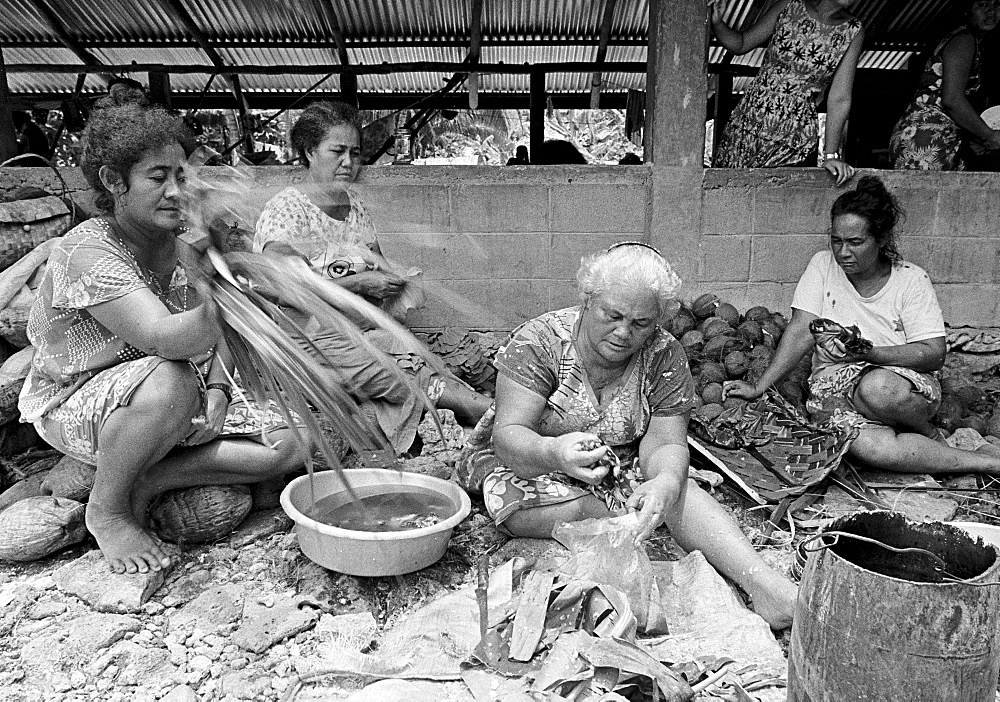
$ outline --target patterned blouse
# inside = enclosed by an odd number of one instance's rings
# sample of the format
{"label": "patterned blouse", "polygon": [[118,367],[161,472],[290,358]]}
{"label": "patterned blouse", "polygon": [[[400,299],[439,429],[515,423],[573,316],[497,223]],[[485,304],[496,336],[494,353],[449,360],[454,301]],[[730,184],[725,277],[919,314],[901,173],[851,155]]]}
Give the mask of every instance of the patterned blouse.
{"label": "patterned blouse", "polygon": [[109,223],[104,218],[94,218],[82,223],[69,232],[52,252],[28,320],[27,335],[36,350],[30,371],[20,395],[19,406],[23,421],[32,422],[59,405],[99,371],[149,355],[129,344],[102,325],[86,310],[90,307],[117,299],[142,288],[152,289],[173,314],[197,307],[199,301],[197,293],[188,283],[186,271],[178,261],[165,291],[155,279],[148,279],[132,254],[114,235]]}
{"label": "patterned blouse", "polygon": [[537,430],[542,436],[557,436],[576,431],[595,433],[616,452],[624,467],[637,456],[639,443],[648,428],[650,417],[681,416],[694,406],[695,389],[682,346],[668,333],[659,329],[638,353],[618,391],[601,406],[586,380],[586,372],[574,346],[574,338],[581,311],[578,306],[542,314],[518,328],[507,345],[499,350],[495,363],[497,370],[521,385],[547,399]]}
{"label": "patterned blouse", "polygon": [[328,215],[297,188],[291,186],[276,194],[266,205],[257,222],[253,248],[259,252],[270,242],[285,242],[308,258],[313,269],[329,277],[341,277],[332,272],[331,265],[353,258],[372,263],[369,253],[377,246],[376,230],[360,199],[349,189],[350,211],[346,220],[338,220]]}

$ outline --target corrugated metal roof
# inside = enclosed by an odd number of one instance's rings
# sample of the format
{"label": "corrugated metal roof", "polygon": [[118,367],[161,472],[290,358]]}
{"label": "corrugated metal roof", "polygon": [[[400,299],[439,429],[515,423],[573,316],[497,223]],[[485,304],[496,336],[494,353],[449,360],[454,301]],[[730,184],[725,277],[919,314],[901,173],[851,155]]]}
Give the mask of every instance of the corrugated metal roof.
{"label": "corrugated metal roof", "polygon": [[[467,51],[471,6],[470,0],[284,0],[181,0],[197,26],[213,41],[224,60],[234,65],[310,65],[338,63],[330,29],[331,17],[343,33],[351,63],[368,64],[427,61],[461,62]],[[606,0],[488,0],[483,4],[481,61],[509,64],[590,61],[595,57]],[[61,0],[55,8],[66,30],[98,59],[111,63],[209,64],[208,60],[164,0]],[[949,0],[861,0],[851,9],[865,23],[868,40],[860,68],[902,69],[910,57],[932,43],[950,26],[955,12]],[[7,0],[0,36],[7,63],[80,63],[79,59],[58,43],[58,38],[30,0]],[[649,0],[617,0],[607,61],[645,62]],[[368,93],[426,93],[438,89],[449,75],[430,73],[359,76],[359,90]],[[9,74],[9,83],[16,94],[71,92],[76,79],[73,74]],[[302,91],[324,75],[320,68],[315,75],[275,76],[244,76],[242,82],[248,91]],[[590,73],[549,73],[546,86],[550,92],[588,92]],[[528,92],[528,75],[483,75],[480,89],[487,92]],[[724,16],[736,27],[747,25],[756,17],[760,0],[730,0]],[[710,47],[709,62],[758,67],[763,50],[732,58],[718,45]],[[605,75],[605,91],[644,87],[644,73]],[[170,81],[177,92],[201,91],[208,76],[175,74]],[[339,76],[333,76],[323,87],[328,90],[339,90]],[[298,48],[275,46],[276,42],[297,43]],[[309,48],[311,41],[324,42],[326,48]],[[87,85],[97,90],[100,82],[91,77]],[[742,76],[735,81],[737,89],[748,80]],[[215,87],[225,90],[222,80]]]}

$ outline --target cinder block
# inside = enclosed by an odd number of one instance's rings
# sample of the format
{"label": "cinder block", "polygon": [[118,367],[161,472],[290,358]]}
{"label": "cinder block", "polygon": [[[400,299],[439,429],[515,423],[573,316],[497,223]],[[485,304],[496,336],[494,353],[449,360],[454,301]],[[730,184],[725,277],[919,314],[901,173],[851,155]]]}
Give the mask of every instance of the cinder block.
{"label": "cinder block", "polygon": [[946,284],[934,285],[939,301],[943,310],[946,323],[952,326],[966,326],[989,327],[996,326],[1000,313],[1000,285]]}
{"label": "cinder block", "polygon": [[962,239],[959,243],[954,240],[925,237],[914,238],[909,241],[903,240],[900,250],[905,259],[925,268],[934,283],[974,283],[989,284],[1000,280],[1000,238],[980,239]]}
{"label": "cinder block", "polygon": [[450,226],[448,189],[443,186],[416,185],[412,186],[386,186],[370,185],[358,190],[376,227],[379,232],[433,232],[448,231]]}
{"label": "cinder block", "polygon": [[439,327],[450,326],[477,329],[509,329],[548,310],[550,305],[550,280],[451,280],[443,282],[429,281],[426,287],[427,301],[424,308],[411,314],[407,324],[416,327]]}
{"label": "cinder block", "polygon": [[645,232],[649,199],[649,188],[639,185],[573,185],[551,187],[551,231],[562,232],[577,232],[581,231],[596,232],[630,233],[639,237]]}
{"label": "cinder block", "polygon": [[554,279],[574,280],[581,263],[582,257],[603,251],[613,244],[626,240],[640,239],[639,235],[634,237],[617,234],[581,232],[582,233],[555,233],[550,235],[548,277]]}
{"label": "cinder block", "polygon": [[760,187],[754,192],[754,203],[752,219],[752,232],[757,233],[766,233],[787,232],[796,234],[826,231],[829,227],[830,208],[838,195],[837,191],[830,188]]}
{"label": "cinder block", "polygon": [[739,235],[751,233],[754,202],[754,194],[752,189],[746,186],[731,186],[705,189],[703,199],[702,231],[703,235]]}
{"label": "cinder block", "polygon": [[927,237],[934,236],[935,222],[938,206],[938,191],[934,190],[912,188],[912,189],[891,189],[905,213],[905,218],[896,228],[897,233],[904,237],[903,242],[908,237]]}
{"label": "cinder block", "polygon": [[701,283],[722,282],[748,282],[750,273],[751,247],[751,236],[709,236],[702,239],[700,245],[700,260],[699,279]]}
{"label": "cinder block", "polygon": [[464,185],[451,188],[451,227],[453,232],[539,232],[548,230],[549,208],[548,186],[497,184],[488,186]]}
{"label": "cinder block", "polygon": [[749,279],[751,283],[769,282],[792,283],[797,282],[809,261],[815,253],[828,245],[827,235],[788,235],[754,235],[752,242],[751,267]]}
{"label": "cinder block", "polygon": [[944,190],[940,192],[935,220],[934,235],[940,237],[979,237],[996,236],[1000,230],[1000,188],[989,189],[971,188]]}

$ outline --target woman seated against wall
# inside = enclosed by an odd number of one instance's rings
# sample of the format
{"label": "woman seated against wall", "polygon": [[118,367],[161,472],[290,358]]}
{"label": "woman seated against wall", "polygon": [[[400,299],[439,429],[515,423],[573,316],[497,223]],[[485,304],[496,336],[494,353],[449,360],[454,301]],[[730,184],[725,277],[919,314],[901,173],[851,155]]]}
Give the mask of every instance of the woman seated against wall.
{"label": "woman seated against wall", "polygon": [[[975,472],[1000,475],[1000,460],[996,456],[950,448],[931,421],[942,399],[938,371],[943,367],[946,349],[944,319],[928,275],[920,268],[903,260],[898,251],[894,228],[902,211],[879,179],[868,175],[860,180],[856,189],[839,196],[831,210],[830,249],[814,255],[799,282],[792,301],[792,318],[780,341],[772,362],[757,382],[727,381],[723,387],[725,396],[754,400],[782,379],[808,353],[813,353],[807,409],[846,427],[858,427],[860,432],[848,455],[878,470],[921,473]],[[826,319],[845,327],[856,325],[863,337],[874,344],[868,351],[849,350],[832,335],[819,327],[814,335],[809,323]]]}
{"label": "woman seated against wall", "polygon": [[[356,109],[340,102],[316,102],[306,108],[291,129],[291,143],[309,167],[304,181],[279,192],[267,203],[257,222],[253,250],[304,259],[313,270],[391,313],[403,307],[412,286],[383,256],[374,226],[358,196],[351,188],[361,169],[361,132]],[[413,442],[424,405],[406,385],[338,330],[313,328],[308,311],[300,309],[298,317],[312,340],[335,363],[335,371],[345,386],[374,413],[378,426],[399,454],[406,452]],[[460,421],[473,425],[490,406],[490,401],[453,376],[441,376],[430,369],[420,357],[400,347],[386,332],[370,331],[367,338],[396,359],[400,367],[409,373],[438,407],[454,410]]]}
{"label": "woman seated against wall", "polygon": [[890,143],[890,155],[895,169],[940,170],[964,170],[965,166],[959,152],[964,137],[974,140],[972,145],[980,152],[1000,150],[1000,129],[995,129],[986,124],[969,98],[979,88],[981,63],[980,47],[985,33],[995,29],[1000,21],[1000,8],[995,0],[966,0],[963,4],[965,23],[947,34],[937,45],[923,72],[914,98],[894,128]]}
{"label": "woman seated against wall", "polygon": [[717,167],[745,168],[816,165],[818,146],[817,98],[827,91],[827,113],[823,166],[842,184],[852,177],[854,170],[840,156],[851,105],[854,75],[864,39],[864,31],[859,21],[845,10],[857,0],[778,0],[748,29],[736,32],[723,21],[724,0],[715,0],[712,5],[711,25],[721,44],[734,54],[743,54],[768,44],[761,68],[730,117],[717,146],[713,165]]}
{"label": "woman seated against wall", "polygon": [[582,305],[543,314],[518,328],[507,345],[498,352],[495,412],[488,412],[471,437],[460,472],[469,477],[470,488],[482,487],[486,508],[500,528],[515,536],[548,537],[558,523],[638,511],[637,543],[647,537],[664,522],[682,548],[702,550],[708,561],[752,596],[756,611],[776,629],[790,625],[796,593],[795,586],[766,565],[737,526],[716,501],[688,479],[687,420],[694,401],[694,385],[682,346],[657,324],[680,281],[658,252],[644,244],[626,243],[585,259],[577,275]]}
{"label": "woman seated against wall", "polygon": [[19,399],[22,421],[33,423],[40,436],[57,450],[96,467],[96,477],[86,511],[86,523],[113,571],[144,572],[170,565],[159,540],[145,527],[146,509],[152,497],[166,490],[206,484],[253,483],[302,467],[305,455],[279,417],[255,412],[232,397],[230,356],[222,340],[214,305],[189,284],[177,237],[185,206],[183,128],[179,118],[136,102],[143,94],[114,88],[91,116],[84,138],[83,169],[102,214],[73,228],[53,250],[28,321],[28,335],[36,351]]}

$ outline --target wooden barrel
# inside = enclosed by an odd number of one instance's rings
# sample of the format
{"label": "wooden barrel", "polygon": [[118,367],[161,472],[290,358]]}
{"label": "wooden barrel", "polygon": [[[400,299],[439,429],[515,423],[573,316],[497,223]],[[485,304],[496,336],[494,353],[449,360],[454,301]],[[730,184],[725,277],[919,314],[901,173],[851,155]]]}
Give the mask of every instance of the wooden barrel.
{"label": "wooden barrel", "polygon": [[[917,524],[891,512],[867,512],[837,520],[827,529],[866,537],[897,548],[915,547],[931,551],[944,561],[944,567],[929,556],[911,552],[900,554],[854,538],[827,536],[809,546],[821,548],[810,555],[802,578],[791,637],[787,698],[789,702],[994,702],[1000,665],[1000,563],[996,549],[958,529],[939,523]],[[949,582],[953,575],[966,583]]]}

